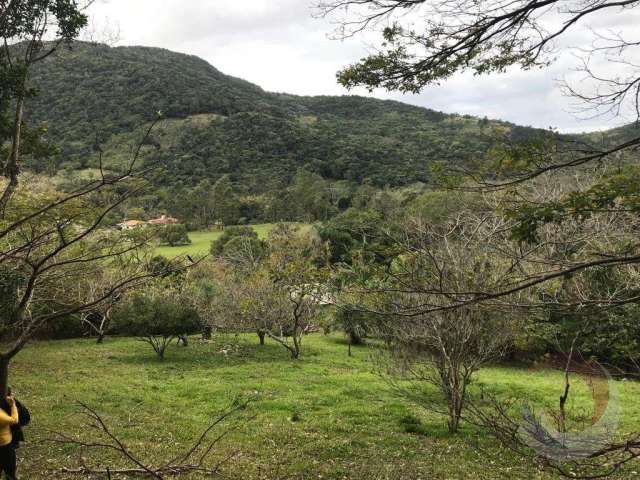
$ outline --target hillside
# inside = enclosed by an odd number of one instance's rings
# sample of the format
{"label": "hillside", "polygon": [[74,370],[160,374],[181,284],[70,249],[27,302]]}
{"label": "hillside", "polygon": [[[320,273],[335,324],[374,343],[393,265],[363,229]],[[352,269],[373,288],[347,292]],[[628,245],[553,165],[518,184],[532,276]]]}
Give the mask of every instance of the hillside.
{"label": "hillside", "polygon": [[430,163],[434,161],[459,162],[482,155],[491,143],[492,127],[497,127],[514,137],[529,136],[534,130],[503,123],[441,113],[396,102],[357,97],[306,97],[269,93],[245,81],[225,75],[201,59],[156,48],[121,47],[76,43],[71,50],[65,50],[43,62],[32,78],[40,93],[28,104],[28,114],[35,122],[47,122],[51,137],[64,148],[53,164],[74,170],[92,166],[96,162],[93,150],[97,135],[113,162],[124,155],[139,136],[141,130],[160,110],[168,120],[157,131],[147,154],[160,157],[167,164],[168,172],[163,181],[167,186],[188,188],[203,179],[215,180],[223,174],[230,174],[235,185],[244,192],[258,193],[287,185],[298,168],[303,167],[328,179],[396,186],[427,180]]}

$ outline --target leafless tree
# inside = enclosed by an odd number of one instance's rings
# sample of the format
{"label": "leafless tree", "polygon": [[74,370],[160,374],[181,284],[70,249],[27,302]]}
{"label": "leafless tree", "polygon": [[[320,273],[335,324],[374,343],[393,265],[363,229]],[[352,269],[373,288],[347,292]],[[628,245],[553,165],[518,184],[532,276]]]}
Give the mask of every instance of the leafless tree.
{"label": "leafless tree", "polygon": [[265,336],[273,340],[288,350],[292,358],[298,358],[301,352],[302,338],[310,331],[316,308],[314,300],[301,291],[293,293],[287,288],[277,284],[263,271],[258,271],[238,282],[236,292],[240,308],[239,314],[242,322],[246,325],[245,329],[256,331],[263,345]]}
{"label": "leafless tree", "polygon": [[[385,335],[388,344],[389,366],[388,373],[392,375],[392,383],[397,390],[415,403],[432,411],[446,415],[448,428],[451,433],[457,432],[468,398],[468,389],[475,373],[488,363],[502,357],[513,338],[514,328],[499,315],[491,315],[476,308],[467,307],[459,309],[389,322]],[[424,383],[433,385],[439,390],[446,403],[445,408],[425,395]]]}
{"label": "leafless tree", "polygon": [[[452,308],[438,307],[447,294],[456,302],[462,292],[473,292],[492,281],[498,281],[502,266],[500,260],[493,260],[489,246],[478,244],[465,246],[465,233],[463,223],[456,223],[443,230],[427,227],[419,222],[405,231],[403,252],[386,275],[375,274],[377,287],[365,286],[360,292],[360,306],[352,306],[370,314],[372,326],[385,340],[388,346],[387,355],[382,356],[393,385],[402,393],[416,403],[434,411],[447,415],[449,431],[456,432],[467,400],[468,388],[475,373],[489,362],[500,359],[511,344],[517,329],[517,320],[505,309],[478,303]],[[446,407],[424,395],[424,383],[435,385],[446,401]],[[475,235],[467,230],[466,235]]]}
{"label": "leafless tree", "polygon": [[[140,256],[149,239],[145,232],[121,233],[107,226],[107,218],[127,201],[148,188],[147,178],[156,170],[154,165],[137,167],[142,149],[142,140],[132,159],[121,171],[110,171],[103,167],[102,154],[99,154],[99,177],[70,192],[64,193],[52,192],[34,199],[27,191],[24,195],[16,188],[11,196],[5,216],[0,222],[0,270],[15,282],[14,294],[10,300],[11,308],[4,309],[0,315],[2,323],[5,343],[0,355],[0,386],[6,388],[10,361],[26,344],[40,328],[66,317],[88,311],[113,298],[121,291],[140,285],[157,275]],[[99,294],[81,301],[69,295],[70,287],[93,275],[97,269],[111,269],[115,272],[109,283],[103,285]],[[180,258],[172,263],[172,268],[182,268],[184,261]],[[154,122],[148,129],[145,136],[151,132]]]}
{"label": "leafless tree", "polygon": [[[82,278],[76,283],[69,286],[73,294],[77,295],[77,304],[88,304],[92,303],[97,299],[103,299],[92,308],[81,312],[80,319],[82,325],[88,327],[91,333],[96,336],[96,341],[98,344],[102,343],[110,326],[112,310],[121,298],[122,292],[118,291],[113,293],[110,297],[104,299],[105,289],[109,290],[112,283],[112,279],[118,276],[116,267],[108,269],[99,269],[89,272],[90,275]],[[126,268],[126,264],[121,264],[118,268]]]}

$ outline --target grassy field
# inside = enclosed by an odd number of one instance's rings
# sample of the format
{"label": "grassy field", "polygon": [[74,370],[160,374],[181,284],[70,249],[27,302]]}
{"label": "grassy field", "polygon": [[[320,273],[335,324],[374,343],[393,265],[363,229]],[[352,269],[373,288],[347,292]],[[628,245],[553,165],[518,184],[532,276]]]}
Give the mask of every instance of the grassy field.
{"label": "grassy field", "polygon": [[[156,254],[164,256],[168,258],[174,258],[179,255],[188,254],[192,256],[196,256],[200,254],[208,254],[212,241],[216,240],[223,232],[219,230],[210,230],[208,231],[198,231],[188,232],[192,243],[188,245],[172,247],[168,246],[160,246],[155,249]],[[276,224],[259,224],[251,226],[257,233],[260,238],[266,238]]]}
{"label": "grassy field", "polygon": [[[224,478],[237,479],[472,479],[477,480],[554,478],[531,465],[514,458],[466,424],[457,436],[448,435],[443,417],[423,411],[395,395],[383,378],[374,373],[370,357],[373,346],[358,347],[349,359],[343,338],[338,335],[306,337],[301,360],[291,361],[283,348],[272,343],[259,347],[256,336],[223,336],[205,344],[193,338],[189,347],[170,346],[165,362],[157,361],[149,346],[133,339],[108,339],[102,346],[88,340],[33,343],[16,358],[11,380],[19,398],[31,408],[33,421],[26,433],[30,441],[20,449],[22,479],[69,479],[58,468],[78,466],[78,458],[95,459],[94,453],[48,443],[52,430],[85,437],[92,432],[84,427],[75,402],[79,400],[95,407],[134,452],[148,459],[168,459],[187,446],[213,418],[237,396],[259,395],[247,410],[223,426],[234,428],[216,451],[214,458],[234,455],[223,467]],[[518,398],[527,396],[536,402],[556,402],[561,386],[559,373],[508,367],[495,367],[484,370],[478,381]],[[627,431],[640,425],[640,383],[619,382],[624,409],[623,428]],[[402,420],[408,415],[416,415],[422,420],[423,434],[406,433]],[[575,406],[586,400],[587,388],[576,384]],[[196,475],[181,478],[203,478]]]}

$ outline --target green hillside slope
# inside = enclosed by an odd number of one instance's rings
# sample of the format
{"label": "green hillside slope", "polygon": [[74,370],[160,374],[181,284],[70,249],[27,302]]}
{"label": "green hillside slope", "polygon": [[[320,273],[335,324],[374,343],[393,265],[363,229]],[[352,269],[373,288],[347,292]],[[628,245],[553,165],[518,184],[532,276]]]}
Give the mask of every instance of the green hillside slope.
{"label": "green hillside slope", "polygon": [[303,97],[269,93],[250,83],[223,74],[200,58],[154,48],[120,47],[75,43],[73,48],[51,57],[41,64],[33,77],[40,93],[28,105],[30,120],[48,123],[51,135],[63,148],[54,165],[78,169],[96,165],[93,149],[97,139],[106,146],[112,160],[124,156],[139,137],[139,132],[160,110],[171,124],[160,127],[148,149],[147,155],[163,160],[169,169],[162,181],[172,186],[190,187],[204,179],[214,181],[223,174],[230,174],[234,183],[242,190],[256,193],[287,184],[298,168],[303,167],[328,179],[396,186],[427,179],[430,164],[434,161],[460,162],[483,154],[491,143],[494,126],[514,137],[531,135],[534,130],[503,123],[441,113],[396,102],[357,97]]}

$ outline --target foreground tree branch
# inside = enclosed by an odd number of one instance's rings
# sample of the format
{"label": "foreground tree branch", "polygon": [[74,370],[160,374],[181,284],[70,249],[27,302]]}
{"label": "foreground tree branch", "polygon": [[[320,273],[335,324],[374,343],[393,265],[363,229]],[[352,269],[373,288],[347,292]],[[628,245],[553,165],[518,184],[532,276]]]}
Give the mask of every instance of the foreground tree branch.
{"label": "foreground tree branch", "polygon": [[97,431],[96,438],[81,438],[58,432],[54,432],[52,438],[47,441],[59,445],[76,447],[82,451],[94,450],[115,452],[124,462],[121,466],[106,465],[84,466],[77,468],[61,467],[61,473],[76,475],[108,475],[115,474],[133,478],[148,477],[160,480],[171,477],[189,473],[197,473],[203,476],[217,476],[222,466],[230,459],[233,454],[226,456],[214,463],[210,463],[210,458],[219,444],[234,427],[230,427],[215,435],[211,436],[215,429],[240,412],[246,409],[252,399],[243,401],[236,400],[233,405],[211,422],[194,441],[191,446],[171,459],[157,465],[153,465],[143,460],[141,456],[131,450],[119,437],[96,410],[83,403],[79,403],[80,410],[87,422],[87,431]]}

